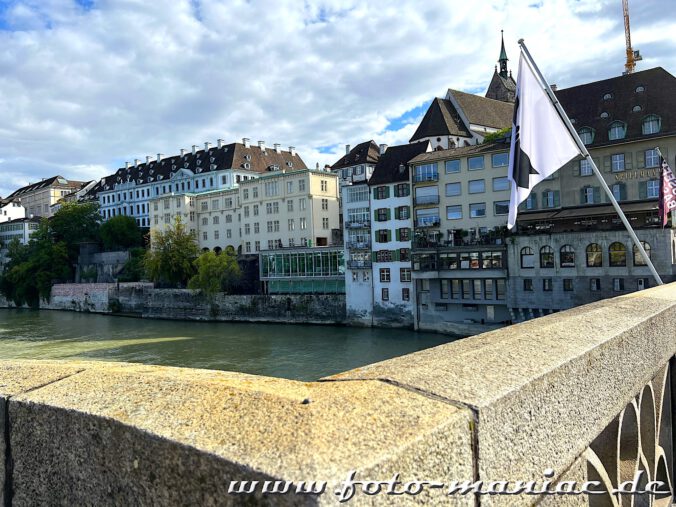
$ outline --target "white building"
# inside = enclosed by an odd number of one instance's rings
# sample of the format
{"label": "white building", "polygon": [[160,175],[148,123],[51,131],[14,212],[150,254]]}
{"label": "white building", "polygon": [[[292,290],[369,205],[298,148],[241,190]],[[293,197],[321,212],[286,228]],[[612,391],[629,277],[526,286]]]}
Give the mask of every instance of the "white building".
{"label": "white building", "polygon": [[39,228],[40,218],[21,218],[0,223],[0,248],[5,249],[9,244],[11,242],[16,239],[22,244],[27,244],[33,234]]}
{"label": "white building", "polygon": [[26,217],[26,210],[22,205],[20,199],[0,199],[0,223],[20,219]]}

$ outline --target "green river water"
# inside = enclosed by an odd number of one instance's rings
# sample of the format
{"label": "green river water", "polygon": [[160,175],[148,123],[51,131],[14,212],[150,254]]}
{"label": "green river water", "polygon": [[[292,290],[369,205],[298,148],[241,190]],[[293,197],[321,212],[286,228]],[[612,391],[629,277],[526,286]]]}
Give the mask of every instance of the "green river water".
{"label": "green river water", "polygon": [[322,326],[243,323],[208,323],[138,319],[71,312],[0,309],[0,359],[79,359],[117,361],[223,370],[309,381],[368,364],[446,343],[455,339],[449,336],[401,330]]}

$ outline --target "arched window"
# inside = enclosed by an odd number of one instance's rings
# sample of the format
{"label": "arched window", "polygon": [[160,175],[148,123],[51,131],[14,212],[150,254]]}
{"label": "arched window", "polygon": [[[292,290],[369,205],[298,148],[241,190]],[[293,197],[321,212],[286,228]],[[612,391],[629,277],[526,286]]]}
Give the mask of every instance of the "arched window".
{"label": "arched window", "polygon": [[602,267],[603,263],[602,258],[602,251],[601,246],[595,243],[587,245],[586,252],[586,263],[588,267]]}
{"label": "arched window", "polygon": [[534,254],[532,248],[528,247],[523,247],[520,252],[521,264],[521,268],[534,268]]}
{"label": "arched window", "polygon": [[615,121],[610,124],[608,132],[608,136],[609,140],[614,140],[623,139],[626,134],[626,124],[619,121]]}
{"label": "arched window", "polygon": [[543,246],[540,250],[540,268],[554,268],[554,251],[552,247],[548,246]]}
{"label": "arched window", "polygon": [[[636,245],[633,245],[633,262],[634,266],[646,266],[647,264],[644,259]],[[644,241],[641,241],[641,245],[642,245],[649,259],[651,258],[651,248],[650,244]]]}
{"label": "arched window", "polygon": [[594,135],[595,133],[593,129],[589,127],[585,127],[581,129],[580,128],[579,134],[580,138],[585,145],[588,145],[593,143],[594,139]]}
{"label": "arched window", "polygon": [[565,245],[560,248],[560,267],[564,268],[571,267],[575,267],[575,252],[574,248],[570,245]]}
{"label": "arched window", "polygon": [[609,265],[612,267],[622,267],[626,266],[627,255],[626,248],[624,244],[619,242],[613,242],[609,247]]}
{"label": "arched window", "polygon": [[642,131],[643,135],[647,135],[656,133],[660,132],[661,128],[661,120],[659,116],[655,115],[650,115],[645,117],[642,124]]}

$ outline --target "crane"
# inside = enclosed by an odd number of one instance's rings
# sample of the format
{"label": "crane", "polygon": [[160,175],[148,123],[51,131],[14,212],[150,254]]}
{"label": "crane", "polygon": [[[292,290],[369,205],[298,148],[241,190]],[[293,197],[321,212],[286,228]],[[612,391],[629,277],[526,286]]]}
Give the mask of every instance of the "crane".
{"label": "crane", "polygon": [[625,34],[626,52],[625,75],[631,74],[635,70],[636,62],[643,59],[638,50],[634,51],[631,44],[630,27],[628,3],[628,0],[622,0],[624,20]]}

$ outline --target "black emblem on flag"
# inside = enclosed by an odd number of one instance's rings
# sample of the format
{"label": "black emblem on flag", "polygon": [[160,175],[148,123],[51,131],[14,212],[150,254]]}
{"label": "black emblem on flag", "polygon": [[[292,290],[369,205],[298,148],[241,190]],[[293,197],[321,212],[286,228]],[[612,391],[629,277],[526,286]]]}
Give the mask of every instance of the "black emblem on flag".
{"label": "black emblem on flag", "polygon": [[520,149],[520,125],[517,125],[519,102],[519,97],[517,96],[515,101],[513,123],[515,132],[512,134],[515,136],[513,169],[512,176],[518,187],[525,188],[529,188],[529,174],[539,174],[532,166],[528,155]]}

